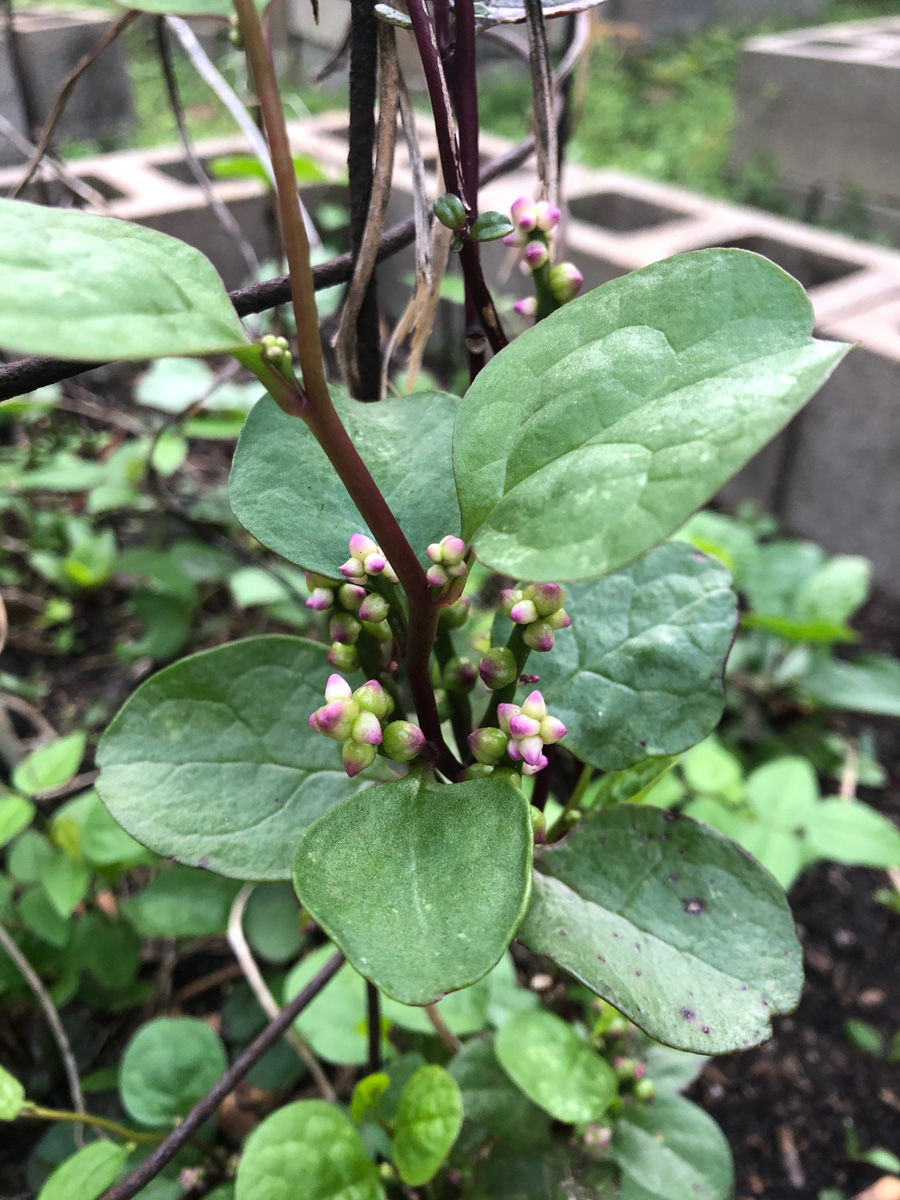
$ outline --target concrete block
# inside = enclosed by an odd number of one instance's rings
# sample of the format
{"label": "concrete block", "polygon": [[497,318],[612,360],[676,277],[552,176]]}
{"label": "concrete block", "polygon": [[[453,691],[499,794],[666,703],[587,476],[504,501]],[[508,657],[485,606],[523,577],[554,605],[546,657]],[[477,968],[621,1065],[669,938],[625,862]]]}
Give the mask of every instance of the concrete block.
{"label": "concrete block", "polygon": [[821,16],[825,8],[824,0],[608,0],[600,12],[604,21],[609,20],[637,28],[642,41],[651,42],[668,38],[688,36],[715,25],[737,28],[745,27],[766,18],[790,16],[799,20],[815,20]]}
{"label": "concrete block", "polygon": [[[63,82],[70,71],[104,34],[112,19],[109,12],[87,9],[72,12],[49,8],[38,8],[31,10],[16,10],[15,23],[30,97],[40,122],[44,121]],[[59,126],[58,139],[91,140],[116,134],[134,118],[133,98],[123,42],[118,38],[84,74],[75,86]],[[0,34],[0,112],[22,132],[27,134],[26,122],[14,88],[9,46],[5,31]],[[22,155],[0,137],[0,165],[23,162]]]}
{"label": "concrete block", "polygon": [[[755,162],[773,167],[787,195],[808,197],[819,210],[832,213],[856,199],[874,209],[900,210],[900,161],[896,152],[900,139],[900,16],[817,28],[750,39],[742,49],[738,71],[738,113],[731,163],[737,170]],[[873,226],[896,233],[900,215],[893,221],[873,210]]]}

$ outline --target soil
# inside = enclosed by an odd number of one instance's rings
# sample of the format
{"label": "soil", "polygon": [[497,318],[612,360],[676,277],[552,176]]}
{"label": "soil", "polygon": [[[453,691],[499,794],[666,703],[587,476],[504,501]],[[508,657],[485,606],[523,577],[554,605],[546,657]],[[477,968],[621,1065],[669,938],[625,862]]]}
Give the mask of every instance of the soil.
{"label": "soil", "polygon": [[[848,1019],[861,1020],[878,1029],[886,1043],[900,1030],[900,916],[874,899],[875,890],[889,885],[885,873],[823,863],[803,874],[790,893],[791,905],[804,949],[805,987],[796,1014],[776,1020],[773,1040],[751,1052],[715,1059],[689,1094],[721,1124],[736,1157],[736,1200],[815,1200],[821,1189],[836,1188],[853,1197],[886,1171],[854,1160],[851,1149],[855,1140],[863,1153],[880,1147],[900,1156],[900,1064],[868,1054],[851,1043],[843,1028]],[[874,728],[880,755],[890,775],[888,788],[882,793],[860,790],[859,796],[900,822],[900,722],[862,718],[854,724]],[[856,622],[867,650],[900,653],[900,613],[894,603],[875,599]]]}

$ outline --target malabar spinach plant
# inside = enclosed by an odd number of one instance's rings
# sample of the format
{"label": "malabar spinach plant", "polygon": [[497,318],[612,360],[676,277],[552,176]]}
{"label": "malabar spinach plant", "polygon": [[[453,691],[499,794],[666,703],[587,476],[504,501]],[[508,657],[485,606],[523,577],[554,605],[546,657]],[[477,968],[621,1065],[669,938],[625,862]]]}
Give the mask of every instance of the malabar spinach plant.
{"label": "malabar spinach plant", "polygon": [[[473,3],[455,5],[456,84],[448,93],[440,51],[450,35],[450,7],[409,0],[407,14],[382,14],[414,29],[431,95],[446,193],[434,207],[463,266],[473,381],[463,398],[435,391],[364,403],[327,382],[309,251],[275,77],[253,0],[235,3],[271,150],[296,323],[297,365],[284,338],[249,339],[210,263],[182,243],[121,221],[0,201],[0,258],[8,303],[0,311],[0,346],[87,362],[231,354],[267,389],[244,423],[229,490],[235,515],[256,539],[304,570],[325,641],[285,636],[248,638],[181,660],[141,685],[111,724],[98,749],[99,795],[124,831],[156,853],[239,882],[291,881],[306,914],[329,939],[287,977],[284,1008],[228,1069],[214,1031],[189,1020],[145,1025],[127,1050],[118,1082],[123,1105],[141,1130],[178,1126],[170,1136],[88,1144],[50,1176],[42,1195],[131,1197],[166,1170],[234,1086],[292,1024],[329,1061],[369,1063],[349,1110],[311,1099],[282,1106],[248,1138],[236,1173],[236,1200],[297,1195],[376,1197],[440,1177],[441,1195],[499,1196],[513,1173],[540,1171],[630,1196],[726,1196],[731,1172],[716,1126],[678,1095],[697,1060],[673,1058],[648,1081],[646,1036],[693,1056],[755,1046],[800,994],[800,954],[784,893],[774,878],[731,839],[690,817],[640,802],[676,755],[706,737],[722,715],[724,663],[735,632],[736,600],[723,564],[670,535],[802,407],[846,350],[812,338],[812,310],[799,284],[766,259],[735,249],[711,249],[660,262],[578,298],[578,269],[555,261],[559,211],[547,196],[517,201],[510,216],[479,212]],[[479,241],[501,237],[519,246],[536,295],[519,310],[537,324],[509,345],[480,270]],[[513,940],[579,981],[591,1020],[573,1027],[511,983],[507,950]],[[455,1052],[447,1068],[406,1055],[383,1065],[382,1019],[416,1031],[427,1020]],[[353,1047],[316,1038],[315,1005],[346,1010]],[[41,1114],[14,1079],[0,1085],[3,1118]],[[487,1145],[475,1171],[452,1157],[458,1141],[470,1152]],[[581,807],[599,771],[605,802]],[[467,653],[467,624],[477,616],[479,654]],[[497,1035],[460,1044],[459,1036],[491,1025]],[[140,1163],[137,1141],[159,1142]],[[571,1132],[554,1138],[549,1117]]]}

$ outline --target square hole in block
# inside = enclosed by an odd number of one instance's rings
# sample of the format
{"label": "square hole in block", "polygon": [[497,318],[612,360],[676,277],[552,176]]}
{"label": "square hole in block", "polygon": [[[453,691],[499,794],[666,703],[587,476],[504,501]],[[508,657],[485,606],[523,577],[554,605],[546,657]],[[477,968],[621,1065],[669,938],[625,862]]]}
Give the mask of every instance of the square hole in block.
{"label": "square hole in block", "polygon": [[105,200],[110,201],[120,199],[124,197],[125,193],[111,184],[107,179],[90,174],[79,174],[79,178],[85,183],[97,191]]}
{"label": "square hole in block", "polygon": [[862,269],[860,264],[815,251],[765,236],[752,236],[720,244],[726,248],[736,248],[751,251],[768,258],[794,277],[807,289],[834,282]]}
{"label": "square hole in block", "polygon": [[586,196],[575,197],[568,202],[572,217],[585,223],[621,233],[634,232],[686,217],[685,212],[628,194],[612,191],[605,191]]}

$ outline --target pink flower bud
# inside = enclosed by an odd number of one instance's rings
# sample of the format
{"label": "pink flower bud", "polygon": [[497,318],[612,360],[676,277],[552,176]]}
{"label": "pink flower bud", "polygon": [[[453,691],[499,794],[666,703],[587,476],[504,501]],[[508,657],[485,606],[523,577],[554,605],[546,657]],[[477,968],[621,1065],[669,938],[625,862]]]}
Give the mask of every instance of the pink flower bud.
{"label": "pink flower bud", "polygon": [[350,739],[344,742],[342,754],[343,764],[346,773],[351,779],[368,767],[374,762],[376,755],[375,747],[365,743],[361,743]]}
{"label": "pink flower bud", "polygon": [[543,242],[535,240],[528,243],[524,252],[524,258],[529,267],[534,271],[544,265],[548,260],[549,254],[546,244]]}
{"label": "pink flower bud", "polygon": [[551,745],[561,740],[565,735],[567,730],[564,724],[556,718],[551,716],[547,716],[540,722],[540,735],[545,743]]}
{"label": "pink flower bud", "polygon": [[397,584],[399,581],[398,577],[396,573],[389,562],[386,562],[383,570],[383,574],[386,579],[393,584]]}
{"label": "pink flower bud", "polygon": [[535,226],[537,219],[536,207],[530,199],[523,196],[516,200],[511,207],[511,218],[514,224],[521,230],[526,232],[532,230]]}
{"label": "pink flower bud", "polygon": [[355,645],[361,630],[360,622],[354,617],[348,613],[337,613],[331,619],[329,630],[332,640],[347,645]]}
{"label": "pink flower bud", "polygon": [[515,623],[519,624],[528,625],[538,620],[538,613],[534,603],[530,600],[523,599],[517,602],[510,610],[510,617]]}
{"label": "pink flower bud", "polygon": [[559,585],[551,583],[531,583],[523,590],[523,597],[533,602],[539,615],[545,618],[562,608],[565,600],[565,593]]}
{"label": "pink flower bud", "polygon": [[433,563],[438,564],[442,563],[442,547],[440,543],[432,543],[427,546],[426,552],[428,557]]}
{"label": "pink flower bud", "polygon": [[350,736],[355,741],[370,745],[380,745],[382,741],[382,732],[379,719],[375,714],[367,711],[361,711],[353,723]]}
{"label": "pink flower bud", "polygon": [[538,761],[532,764],[527,763],[523,763],[522,770],[523,775],[528,776],[533,775],[544,769],[548,764],[548,760],[545,755],[540,755]]}
{"label": "pink flower bud", "polygon": [[387,618],[390,608],[386,600],[376,593],[371,593],[363,600],[358,611],[360,619],[369,623],[379,623]]}
{"label": "pink flower bud", "polygon": [[498,723],[501,729],[508,734],[510,733],[510,725],[511,719],[521,713],[519,706],[511,703],[500,703],[497,710]]}
{"label": "pink flower bud", "polygon": [[521,707],[522,713],[539,721],[545,718],[547,714],[546,704],[540,690],[533,690],[526,698]]}
{"label": "pink flower bud", "polygon": [[443,587],[449,580],[449,576],[442,566],[435,564],[429,568],[426,574],[426,578],[429,585],[433,587]]}
{"label": "pink flower bud", "polygon": [[568,628],[572,625],[571,619],[564,609],[560,609],[548,615],[545,620],[552,630],[558,630]]}
{"label": "pink flower bud", "polygon": [[515,762],[522,762],[522,755],[518,742],[511,740],[510,741],[507,748],[507,752],[511,760]]}
{"label": "pink flower bud", "polygon": [[523,245],[524,238],[520,232],[513,232],[502,238],[502,244],[509,247],[519,247]]}
{"label": "pink flower bud", "polygon": [[499,601],[501,609],[506,617],[511,617],[512,608],[516,604],[523,598],[523,594],[521,590],[515,589],[502,589],[499,594]]}
{"label": "pink flower bud", "polygon": [[325,695],[326,701],[344,700],[352,698],[352,690],[348,682],[338,674],[334,673],[328,676],[325,689]]}
{"label": "pink flower bud", "polygon": [[510,736],[517,740],[528,737],[538,735],[540,730],[540,722],[520,712],[511,716],[509,720],[509,732]]}
{"label": "pink flower bud", "polygon": [[566,262],[557,265],[551,269],[548,282],[552,293],[559,303],[564,304],[575,297],[583,284],[583,275],[574,264]]}
{"label": "pink flower bud", "polygon": [[348,702],[336,700],[318,709],[315,713],[317,730],[325,736],[334,740],[343,740],[350,736],[353,723],[358,714],[355,705],[348,706]]}
{"label": "pink flower bud", "polygon": [[461,564],[466,556],[466,544],[462,539],[454,535],[447,535],[441,541],[442,562],[450,565]]}
{"label": "pink flower bud", "polygon": [[311,593],[309,597],[305,602],[307,607],[315,611],[324,612],[334,606],[334,592],[329,588],[322,588],[316,587]]}
{"label": "pink flower bud", "polygon": [[543,744],[539,735],[534,736],[527,736],[519,739],[518,744],[522,757],[525,763],[531,766],[539,766],[542,759],[546,760],[543,755]]}
{"label": "pink flower bud", "polygon": [[394,701],[377,680],[369,680],[353,692],[353,697],[359,705],[362,710],[367,711],[380,718],[388,715],[394,709]]}
{"label": "pink flower bud", "polygon": [[553,648],[554,642],[553,630],[547,622],[538,620],[524,628],[522,639],[529,648],[538,652],[548,652]]}
{"label": "pink flower bud", "polygon": [[559,224],[561,215],[560,209],[545,201],[540,201],[535,206],[535,215],[536,227],[545,233],[549,233],[556,229]]}
{"label": "pink flower bud", "polygon": [[338,599],[344,608],[353,612],[357,611],[367,594],[365,588],[356,584],[344,583],[338,590]]}
{"label": "pink flower bud", "polygon": [[363,561],[364,568],[368,575],[376,576],[382,574],[386,565],[386,560],[383,554],[379,550],[367,555]]}
{"label": "pink flower bud", "polygon": [[370,554],[377,552],[379,548],[369,536],[358,533],[351,536],[349,543],[349,549],[351,557],[361,562]]}
{"label": "pink flower bud", "polygon": [[366,574],[363,563],[355,558],[351,558],[339,568],[341,573],[347,580],[354,581],[358,581],[365,580]]}
{"label": "pink flower bud", "polygon": [[523,317],[534,318],[537,314],[537,301],[535,297],[527,297],[516,302],[513,307],[516,312]]}

